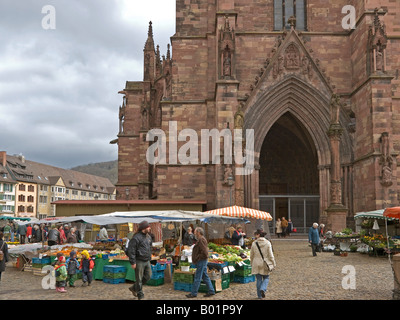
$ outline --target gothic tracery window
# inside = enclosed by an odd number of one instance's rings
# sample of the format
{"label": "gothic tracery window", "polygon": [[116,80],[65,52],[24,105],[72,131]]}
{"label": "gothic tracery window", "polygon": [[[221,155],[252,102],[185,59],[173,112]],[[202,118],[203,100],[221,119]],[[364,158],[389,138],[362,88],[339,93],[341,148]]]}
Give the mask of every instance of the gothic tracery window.
{"label": "gothic tracery window", "polygon": [[306,15],[306,0],[274,0],[274,30],[290,29],[290,24],[287,22],[292,15],[296,18],[296,30],[307,30]]}

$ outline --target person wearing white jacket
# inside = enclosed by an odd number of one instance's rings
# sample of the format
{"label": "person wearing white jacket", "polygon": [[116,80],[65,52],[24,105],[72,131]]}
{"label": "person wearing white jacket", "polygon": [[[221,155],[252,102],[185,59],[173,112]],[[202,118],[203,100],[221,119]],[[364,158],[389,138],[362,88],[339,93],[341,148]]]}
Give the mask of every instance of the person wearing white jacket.
{"label": "person wearing white jacket", "polygon": [[265,233],[262,229],[258,229],[255,233],[256,240],[252,243],[250,254],[250,258],[251,262],[252,272],[256,277],[257,296],[260,299],[265,297],[265,295],[269,281],[269,275],[271,271],[275,268],[276,264],[272,249],[271,243],[265,237]]}

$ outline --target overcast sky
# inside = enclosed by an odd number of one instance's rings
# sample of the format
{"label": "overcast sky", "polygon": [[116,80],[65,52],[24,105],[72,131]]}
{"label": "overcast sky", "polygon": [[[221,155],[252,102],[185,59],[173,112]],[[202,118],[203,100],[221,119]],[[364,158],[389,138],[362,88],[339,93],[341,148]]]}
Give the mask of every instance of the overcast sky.
{"label": "overcast sky", "polygon": [[[0,0],[0,151],[5,151],[9,154],[23,154],[26,159],[63,168],[69,168],[79,165],[113,160],[117,160],[117,145],[108,144],[118,135],[118,109],[122,101],[122,96],[117,92],[124,89],[126,81],[143,81],[143,50],[147,35],[149,21],[153,21],[153,28],[155,45],[160,45],[161,54],[166,54],[167,45],[175,31],[175,0]],[[52,17],[49,11],[41,12],[47,4],[55,8],[55,29],[44,29],[42,24],[49,25]]]}

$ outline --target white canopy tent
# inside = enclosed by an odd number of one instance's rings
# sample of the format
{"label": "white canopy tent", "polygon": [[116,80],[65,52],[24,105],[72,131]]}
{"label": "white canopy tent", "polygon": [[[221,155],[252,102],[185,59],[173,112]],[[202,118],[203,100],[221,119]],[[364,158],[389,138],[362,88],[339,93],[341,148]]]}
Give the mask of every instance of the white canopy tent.
{"label": "white canopy tent", "polygon": [[228,222],[232,223],[241,222],[247,223],[247,219],[227,217],[217,217],[211,214],[207,214],[199,211],[169,210],[161,210],[157,211],[124,211],[98,215],[85,215],[55,218],[51,219],[46,219],[26,221],[18,221],[19,224],[47,224],[68,223],[81,221],[92,224],[101,225],[115,224],[138,223],[146,219],[149,223],[156,222],[178,222],[199,220],[207,223],[214,222]]}
{"label": "white canopy tent", "polygon": [[85,215],[54,218],[23,222],[19,224],[57,224],[64,223],[81,222],[98,225],[103,225],[124,224],[131,223],[138,224],[144,220],[150,223],[161,222],[174,222],[181,223],[180,228],[180,243],[182,243],[182,234],[183,222],[194,221],[198,220],[205,223],[226,223],[230,224],[241,223],[249,223],[248,219],[235,217],[217,216],[199,211],[171,210],[157,210],[153,211],[120,211],[98,215]]}

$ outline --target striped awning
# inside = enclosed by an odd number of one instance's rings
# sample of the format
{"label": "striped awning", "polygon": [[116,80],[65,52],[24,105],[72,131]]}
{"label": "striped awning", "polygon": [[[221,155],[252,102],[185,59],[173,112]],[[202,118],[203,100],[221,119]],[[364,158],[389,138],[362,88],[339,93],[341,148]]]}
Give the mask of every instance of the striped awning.
{"label": "striped awning", "polygon": [[249,208],[246,207],[236,206],[237,205],[233,206],[206,211],[205,213],[209,214],[213,214],[215,215],[232,217],[247,218],[252,218],[270,221],[272,221],[272,216],[267,212]]}
{"label": "striped awning", "polygon": [[383,216],[391,218],[400,219],[400,207],[392,207],[390,208],[386,208],[384,211]]}

